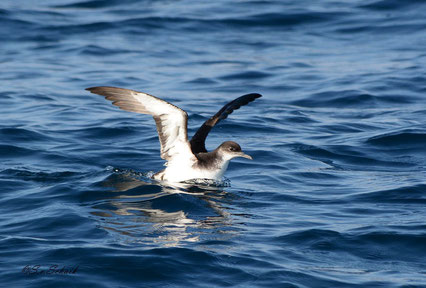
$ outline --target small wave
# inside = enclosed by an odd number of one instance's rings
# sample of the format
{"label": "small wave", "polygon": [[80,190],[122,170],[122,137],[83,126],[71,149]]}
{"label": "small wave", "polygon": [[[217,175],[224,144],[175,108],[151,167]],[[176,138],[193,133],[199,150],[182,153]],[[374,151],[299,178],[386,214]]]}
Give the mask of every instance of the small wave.
{"label": "small wave", "polygon": [[11,169],[6,169],[0,172],[0,176],[11,177],[17,179],[21,179],[26,181],[43,182],[56,182],[61,181],[65,179],[69,179],[77,176],[82,176],[83,174],[81,173],[69,171],[54,172],[34,171],[27,169],[13,169],[9,168]]}
{"label": "small wave", "polygon": [[408,1],[390,0],[379,0],[368,4],[362,5],[359,7],[374,10],[383,10],[387,11],[389,10],[400,11],[400,10],[421,4],[425,3],[424,2],[423,0],[412,0]]}
{"label": "small wave", "polygon": [[348,107],[367,107],[371,108],[379,106],[379,104],[396,104],[409,103],[410,101],[407,97],[385,96],[379,96],[354,90],[346,90],[342,91],[328,91],[324,92],[316,93],[304,99],[294,101],[290,104],[305,107],[339,107],[343,108]]}
{"label": "small wave", "polygon": [[209,78],[199,77],[201,78],[196,78],[192,80],[186,81],[185,83],[191,84],[195,84],[204,85],[209,84],[207,85],[217,84],[217,82],[216,81]]}
{"label": "small wave", "polygon": [[103,56],[111,56],[116,54],[120,54],[122,55],[127,53],[131,53],[133,51],[122,49],[112,49],[96,45],[85,45],[87,46],[83,46],[69,49],[62,52],[71,53],[77,53],[82,55]]}
{"label": "small wave", "polygon": [[33,130],[30,130],[22,128],[1,128],[0,131],[0,137],[4,137],[3,139],[7,142],[24,142],[45,141],[49,141],[52,139],[44,134],[40,133],[39,133]]}
{"label": "small wave", "polygon": [[[422,31],[424,28],[424,24],[420,23],[412,24],[398,24],[390,23],[389,25],[373,26],[369,25],[367,26],[363,25],[357,26],[353,26],[349,28],[338,28],[334,31],[337,33],[348,34],[362,33],[375,34],[381,34],[379,35],[388,34],[394,34],[415,33],[412,31]],[[406,103],[404,97],[394,96],[396,97],[392,97],[393,101],[397,102]]]}
{"label": "small wave", "polygon": [[[345,251],[362,258],[377,260],[382,260],[386,259],[390,260],[395,259],[421,258],[425,251],[424,245],[422,244],[425,240],[426,234],[415,235],[392,232],[375,232],[341,233],[332,230],[316,229],[310,229],[296,232],[274,238],[276,242],[295,245],[302,247],[308,247],[309,249],[323,251]],[[395,250],[394,247],[401,247]]]}
{"label": "small wave", "polygon": [[315,12],[311,11],[309,12],[304,12],[296,13],[294,12],[286,14],[287,13],[266,13],[256,14],[251,16],[234,19],[230,19],[216,20],[226,24],[231,25],[248,27],[252,26],[263,27],[273,27],[292,26],[297,25],[310,24],[333,21],[339,17],[343,17],[346,13],[320,12]]}
{"label": "small wave", "polygon": [[320,241],[323,241],[327,239],[332,242],[336,242],[337,239],[342,239],[342,235],[336,231],[319,229],[311,229],[307,230],[294,232],[286,235],[275,237],[275,241],[289,243],[300,245],[310,245],[308,246],[314,245]]}
{"label": "small wave", "polygon": [[242,80],[251,79],[261,79],[266,78],[271,76],[271,74],[263,72],[255,71],[247,71],[249,72],[245,72],[227,75],[220,77],[220,79],[225,80],[239,80],[244,79]]}
{"label": "small wave", "polygon": [[348,196],[347,199],[350,202],[384,203],[419,204],[424,205],[426,202],[426,195],[425,197],[426,185],[424,184],[418,184],[420,185],[408,186],[400,187],[395,189],[389,190],[382,190],[365,193],[356,194]]}
{"label": "small wave", "polygon": [[[85,34],[94,32],[109,31],[113,29],[119,29],[121,33],[129,33],[133,35],[135,32],[147,34],[152,33],[153,29],[179,30],[204,32],[209,31],[215,31],[224,27],[232,28],[249,27],[273,27],[290,26],[333,21],[335,18],[343,16],[343,13],[313,12],[308,12],[304,13],[289,13],[291,14],[275,13],[257,14],[246,17],[230,18],[219,19],[215,18],[189,17],[151,16],[131,18],[118,21],[102,21],[82,24],[60,25],[47,25],[42,28],[43,33],[50,33],[57,30],[63,36],[70,34]],[[79,6],[85,8],[114,6],[116,4],[97,1],[88,1],[75,4],[68,6],[60,6],[56,8],[79,8]],[[260,44],[266,42],[255,42],[256,47]]]}
{"label": "small wave", "polygon": [[39,29],[41,33],[49,35],[56,32],[54,36],[58,39],[69,36],[71,34],[76,34],[81,35],[90,33],[94,32],[107,31],[111,30],[117,27],[116,23],[103,21],[104,22],[95,22],[82,24],[60,25],[48,25],[44,26]]}
{"label": "small wave", "polygon": [[313,146],[314,145],[296,144],[292,145],[294,151],[315,160],[318,160],[324,163],[339,169],[348,169],[350,170],[356,167],[361,167],[367,171],[366,167],[384,170],[392,169],[390,167],[407,168],[414,167],[415,165],[411,163],[396,161],[391,161],[371,158],[370,156],[367,157],[362,151],[358,151],[352,147],[340,145],[328,146],[326,148]]}
{"label": "small wave", "polygon": [[379,146],[394,147],[394,146],[401,147],[410,147],[417,146],[425,148],[426,144],[426,133],[419,133],[409,130],[405,130],[396,132],[378,135],[370,138],[366,141],[367,143]]}
{"label": "small wave", "polygon": [[121,139],[127,137],[129,137],[137,133],[137,129],[133,127],[128,127],[123,126],[119,127],[92,127],[83,129],[78,131],[79,134],[87,138],[100,139],[106,139],[117,138]]}
{"label": "small wave", "polygon": [[13,145],[0,145],[0,157],[8,158],[9,157],[19,157],[37,154],[38,153],[37,151]]}
{"label": "small wave", "polygon": [[63,8],[61,9],[68,8],[103,8],[121,5],[124,5],[130,2],[131,3],[136,1],[132,0],[123,0],[119,1],[115,0],[92,0],[88,1],[84,1],[68,4],[51,6],[54,8]]}

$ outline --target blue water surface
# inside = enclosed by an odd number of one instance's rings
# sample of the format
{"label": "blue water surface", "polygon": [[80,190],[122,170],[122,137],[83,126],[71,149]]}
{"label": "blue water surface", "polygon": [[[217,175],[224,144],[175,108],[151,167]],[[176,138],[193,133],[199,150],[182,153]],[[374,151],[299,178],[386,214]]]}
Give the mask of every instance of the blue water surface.
{"label": "blue water surface", "polygon": [[[426,2],[419,0],[232,1],[46,0],[1,0],[0,5],[0,217],[0,287],[426,287]],[[102,97],[86,92],[85,88],[100,85],[116,86],[144,91],[172,102],[188,112],[190,136],[209,117],[230,100],[247,93],[261,93],[263,97],[235,112],[213,129],[207,140],[208,150],[227,140],[237,141],[255,160],[237,159],[231,163],[226,176],[231,184],[220,187],[200,185],[178,187],[151,182],[146,173],[163,169],[155,126],[152,117],[119,110]]]}

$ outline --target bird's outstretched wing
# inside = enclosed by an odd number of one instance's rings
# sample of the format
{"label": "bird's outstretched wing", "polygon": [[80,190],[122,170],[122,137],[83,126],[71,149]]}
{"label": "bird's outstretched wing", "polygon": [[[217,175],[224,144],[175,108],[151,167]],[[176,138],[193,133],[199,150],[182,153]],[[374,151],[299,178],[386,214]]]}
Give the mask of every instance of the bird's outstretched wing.
{"label": "bird's outstretched wing", "polygon": [[191,149],[194,154],[202,152],[207,152],[205,145],[205,141],[210,131],[216,124],[220,122],[220,120],[226,119],[229,114],[243,106],[262,96],[256,93],[250,93],[252,94],[247,94],[240,97],[230,102],[221,108],[216,114],[206,121],[204,123],[198,130],[195,134],[190,141]]}
{"label": "bird's outstretched wing", "polygon": [[112,101],[113,104],[124,110],[139,113],[152,115],[155,120],[161,147],[161,158],[170,161],[177,155],[189,158],[194,156],[191,151],[187,135],[187,114],[186,112],[170,103],[148,94],[128,89],[102,86],[100,87],[93,87],[85,89],[92,93],[104,96],[108,100]]}

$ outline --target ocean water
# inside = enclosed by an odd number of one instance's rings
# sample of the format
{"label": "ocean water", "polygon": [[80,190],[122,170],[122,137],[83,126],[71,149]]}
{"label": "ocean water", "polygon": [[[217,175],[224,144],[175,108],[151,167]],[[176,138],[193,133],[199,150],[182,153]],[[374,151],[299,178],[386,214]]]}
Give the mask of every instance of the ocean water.
{"label": "ocean water", "polygon": [[[426,2],[418,0],[228,1],[45,0],[1,0],[0,8],[0,227],[0,287],[426,287]],[[146,92],[172,102],[188,112],[190,136],[209,117],[230,100],[247,93],[261,93],[263,97],[235,112],[213,129],[207,140],[207,149],[213,149],[224,140],[236,140],[255,160],[237,159],[231,163],[223,187],[200,185],[177,187],[151,182],[147,175],[164,168],[154,123],[152,117],[119,110],[101,97],[87,92],[85,88],[100,85],[117,86]]]}

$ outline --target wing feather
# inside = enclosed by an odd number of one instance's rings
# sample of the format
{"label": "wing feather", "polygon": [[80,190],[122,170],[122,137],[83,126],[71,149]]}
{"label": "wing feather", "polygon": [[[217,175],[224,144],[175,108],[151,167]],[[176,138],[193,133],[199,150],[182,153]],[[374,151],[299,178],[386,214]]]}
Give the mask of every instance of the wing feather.
{"label": "wing feather", "polygon": [[177,156],[182,157],[194,157],[191,151],[187,135],[187,113],[176,106],[168,102],[151,95],[133,90],[114,87],[100,86],[85,89],[92,93],[100,95],[111,101],[113,105],[117,106],[121,109],[132,112],[152,115],[155,121],[159,137],[161,148],[161,157],[169,162]]}
{"label": "wing feather", "polygon": [[191,149],[194,154],[202,152],[207,152],[205,145],[205,141],[211,129],[218,123],[222,120],[227,118],[233,111],[238,109],[242,106],[246,105],[251,102],[262,96],[256,93],[250,93],[252,94],[247,94],[240,97],[228,103],[224,106],[213,116],[204,122],[202,126],[199,128],[190,141]]}

